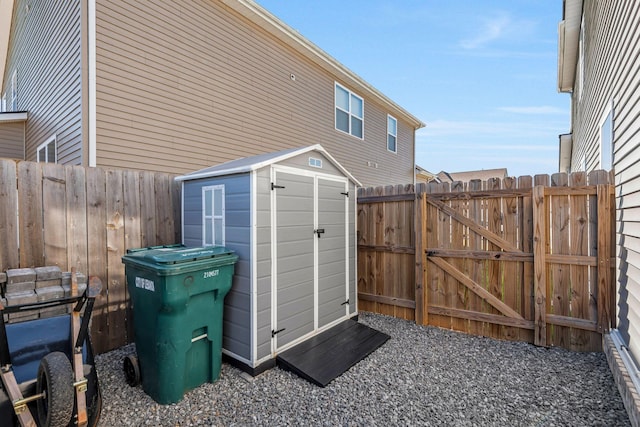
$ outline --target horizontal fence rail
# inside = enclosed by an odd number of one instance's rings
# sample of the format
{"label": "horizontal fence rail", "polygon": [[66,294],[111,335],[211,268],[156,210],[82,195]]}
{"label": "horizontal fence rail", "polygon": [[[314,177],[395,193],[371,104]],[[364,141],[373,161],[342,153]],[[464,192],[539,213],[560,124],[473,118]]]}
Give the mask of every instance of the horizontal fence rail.
{"label": "horizontal fence rail", "polygon": [[578,351],[597,351],[601,349],[601,333],[613,326],[614,300],[614,195],[609,172],[596,171],[589,174],[581,173],[528,176],[480,181],[407,185],[361,189],[359,193],[358,216],[358,292],[361,309],[413,320],[420,324],[442,327],[477,335],[528,342],[543,346],[559,346]]}

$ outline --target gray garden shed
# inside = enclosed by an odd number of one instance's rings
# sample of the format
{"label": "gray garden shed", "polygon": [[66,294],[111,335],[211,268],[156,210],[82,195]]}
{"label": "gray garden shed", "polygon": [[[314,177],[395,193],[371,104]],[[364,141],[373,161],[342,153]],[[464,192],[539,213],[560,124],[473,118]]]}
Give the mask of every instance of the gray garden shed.
{"label": "gray garden shed", "polygon": [[177,177],[182,183],[182,235],[185,246],[222,245],[235,251],[239,257],[231,290],[225,299],[223,353],[244,370],[256,374],[274,365],[276,356],[281,352],[357,314],[356,275],[356,189],[360,183],[318,144],[308,147],[288,150],[239,159]]}

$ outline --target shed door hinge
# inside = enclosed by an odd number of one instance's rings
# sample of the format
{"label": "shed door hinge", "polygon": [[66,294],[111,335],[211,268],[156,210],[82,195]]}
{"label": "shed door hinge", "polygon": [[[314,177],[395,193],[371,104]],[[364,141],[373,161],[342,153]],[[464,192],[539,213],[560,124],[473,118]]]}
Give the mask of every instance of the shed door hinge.
{"label": "shed door hinge", "polygon": [[346,192],[342,192],[339,194],[345,195],[343,196],[349,197],[349,193],[348,191]]}
{"label": "shed door hinge", "polygon": [[285,188],[284,186],[280,186],[275,184],[275,183],[272,182],[271,185],[271,190],[277,189],[280,188]]}
{"label": "shed door hinge", "polygon": [[285,330],[287,328],[283,328],[278,330],[273,330],[271,331],[272,337],[272,338],[279,333]]}
{"label": "shed door hinge", "polygon": [[348,305],[350,304],[350,300],[348,299],[344,302],[340,304],[343,305]]}

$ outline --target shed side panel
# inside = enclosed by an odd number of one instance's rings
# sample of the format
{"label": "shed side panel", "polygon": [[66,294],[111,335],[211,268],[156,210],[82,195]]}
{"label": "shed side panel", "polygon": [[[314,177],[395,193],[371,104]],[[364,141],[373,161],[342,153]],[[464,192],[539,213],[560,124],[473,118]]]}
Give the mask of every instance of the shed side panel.
{"label": "shed side panel", "polygon": [[246,359],[250,359],[251,355],[250,347],[251,339],[251,273],[250,262],[251,258],[250,237],[250,179],[249,174],[232,175],[184,182],[184,211],[183,215],[184,227],[183,243],[188,246],[203,246],[202,233],[203,216],[202,191],[203,187],[215,185],[224,185],[225,203],[225,247],[235,251],[239,258],[235,268],[232,288],[225,300],[224,322],[223,331],[224,337],[223,348]]}

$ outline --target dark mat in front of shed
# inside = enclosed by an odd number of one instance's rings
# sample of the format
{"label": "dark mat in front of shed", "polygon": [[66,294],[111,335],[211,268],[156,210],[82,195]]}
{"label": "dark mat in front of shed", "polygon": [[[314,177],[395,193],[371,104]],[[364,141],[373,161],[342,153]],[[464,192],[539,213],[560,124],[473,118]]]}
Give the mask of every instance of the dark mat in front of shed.
{"label": "dark mat in front of shed", "polygon": [[277,362],[280,367],[291,371],[313,383],[323,387],[358,363],[386,342],[390,336],[353,320],[349,319],[277,355]]}

